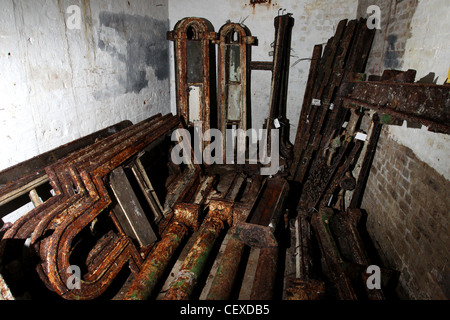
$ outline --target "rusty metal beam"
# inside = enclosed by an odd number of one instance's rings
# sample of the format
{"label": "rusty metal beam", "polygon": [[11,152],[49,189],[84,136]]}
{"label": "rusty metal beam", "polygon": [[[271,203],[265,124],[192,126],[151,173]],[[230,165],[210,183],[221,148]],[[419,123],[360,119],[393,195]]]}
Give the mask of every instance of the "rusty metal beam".
{"label": "rusty metal beam", "polygon": [[449,86],[443,85],[411,83],[404,83],[381,81],[365,81],[363,82],[350,82],[345,84],[346,89],[346,93],[340,96],[345,107],[350,108],[367,108],[405,120],[419,123],[430,128],[428,130],[449,134],[450,130],[450,90]]}
{"label": "rusty metal beam", "polygon": [[272,71],[273,69],[273,61],[250,61],[250,69],[253,70],[263,70]]}
{"label": "rusty metal beam", "polygon": [[321,208],[318,212],[314,213],[311,219],[311,223],[314,228],[316,237],[317,237],[323,256],[327,265],[327,269],[334,284],[337,298],[343,300],[358,300],[350,280],[350,279],[345,272],[346,265],[343,260],[337,246],[330,228],[330,220],[334,213],[332,208]]}
{"label": "rusty metal beam", "polygon": [[289,14],[278,16],[274,19],[275,33],[275,38],[274,53],[271,85],[269,113],[264,125],[267,130],[267,141],[270,141],[270,130],[275,128],[274,122],[276,118],[280,124],[279,146],[280,156],[288,159],[292,159],[292,146],[289,140],[289,135],[290,125],[286,115],[288,83],[289,76],[292,30],[294,23],[294,18]]}

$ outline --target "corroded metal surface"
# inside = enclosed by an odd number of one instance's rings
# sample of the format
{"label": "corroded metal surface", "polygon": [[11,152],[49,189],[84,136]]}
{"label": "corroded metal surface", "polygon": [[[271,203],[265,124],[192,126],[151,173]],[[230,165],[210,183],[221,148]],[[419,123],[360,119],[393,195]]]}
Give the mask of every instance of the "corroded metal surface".
{"label": "corroded metal surface", "polygon": [[189,299],[196,284],[198,278],[201,274],[211,251],[221,231],[225,228],[226,224],[232,224],[232,212],[233,202],[225,200],[212,200],[209,204],[209,213],[202,224],[197,238],[193,246],[186,257],[176,277],[172,282],[164,297],[164,300],[185,300]]}
{"label": "corroded metal surface", "polygon": [[253,180],[250,187],[240,200],[244,202],[235,202],[233,209],[233,225],[230,230],[231,234],[212,283],[207,296],[207,300],[225,300],[229,299],[235,283],[244,250],[245,244],[235,235],[239,232],[236,229],[241,221],[245,221],[248,217],[257,199],[262,184],[264,183],[261,176],[256,176]]}
{"label": "corroded metal surface", "polygon": [[442,85],[411,83],[404,83],[381,81],[366,81],[364,82],[353,82],[348,86],[351,86],[350,93],[345,96],[341,96],[345,106],[356,108],[363,107],[394,116],[398,118],[415,122],[428,126],[430,130],[450,134],[450,86]]}
{"label": "corroded metal surface", "polygon": [[286,291],[287,293],[287,300],[320,300],[324,298],[325,292],[325,286],[324,282],[316,280],[302,280],[293,278],[289,278]]}
{"label": "corroded metal surface", "polygon": [[0,273],[0,300],[15,300],[8,286],[4,280],[3,276]]}
{"label": "corroded metal surface", "polygon": [[291,14],[276,16],[274,20],[275,32],[274,53],[270,97],[270,101],[268,118],[265,121],[264,126],[267,130],[267,141],[270,141],[270,130],[277,128],[273,122],[277,119],[280,126],[279,144],[280,156],[288,159],[292,158],[292,146],[289,140],[289,133],[290,127],[289,120],[286,115],[287,103],[287,93],[288,89],[291,48],[292,29],[294,25],[294,19]]}
{"label": "corroded metal surface", "polygon": [[342,258],[335,241],[329,225],[334,211],[330,208],[321,208],[318,212],[314,213],[311,219],[311,223],[314,228],[320,247],[322,253],[326,263],[327,269],[334,284],[337,298],[343,300],[356,300],[357,298],[352,284],[349,277],[345,272],[346,265]]}
{"label": "corroded metal surface", "polygon": [[[74,239],[102,213],[108,214],[109,206],[112,202],[104,180],[110,172],[135,155],[146,146],[161,136],[165,135],[180,125],[179,118],[171,115],[163,116],[157,115],[150,118],[95,143],[60,160],[45,169],[56,195],[17,221],[4,235],[4,239],[23,239],[31,236],[31,245],[39,256],[42,262],[37,265],[37,271],[47,287],[67,299],[92,299],[102,294],[128,261],[133,272],[138,271],[143,261],[139,251],[125,234],[120,234],[103,243],[99,243],[95,250],[101,247],[108,250],[100,250],[102,259],[89,258],[88,273],[83,275],[80,288],[68,289],[68,282],[71,274],[66,271],[71,264],[69,260],[71,255]],[[116,227],[121,231],[120,224]]]}
{"label": "corroded metal surface", "polygon": [[[239,129],[246,131],[251,126],[250,97],[250,73],[251,45],[257,44],[257,39],[251,36],[249,29],[242,24],[229,22],[222,26],[218,33],[218,40],[215,42],[219,44],[218,59],[218,128],[224,135],[229,125],[234,125]],[[245,141],[238,141],[234,150],[246,150]],[[225,147],[226,139],[223,139],[223,161],[226,162],[226,151],[231,148]]]}
{"label": "corroded metal surface", "polygon": [[[212,50],[214,50],[212,43],[217,37],[213,27],[210,22],[203,18],[187,17],[177,22],[173,30],[168,32],[167,39],[174,41],[176,90],[177,112],[182,118],[188,126],[192,126],[194,121],[203,121],[202,126],[204,131],[210,129],[211,101],[216,98],[211,95],[211,91],[214,86],[214,74],[213,72],[215,65],[214,59],[210,59]],[[200,88],[200,92],[197,106],[189,105],[194,102],[190,97],[190,92],[193,86]],[[188,52],[190,44],[196,44],[199,44],[199,52]],[[194,68],[188,61],[192,59],[199,59],[199,64],[195,66],[197,70],[190,70]],[[198,114],[196,119],[191,119],[193,108],[198,108]],[[194,73],[199,73],[199,77],[190,77]]]}
{"label": "corroded metal surface", "polygon": [[126,300],[145,300],[149,298],[171,259],[174,253],[182,242],[183,238],[187,235],[188,229],[185,224],[175,220],[170,225],[166,233],[155,249],[142,265],[141,270],[127,291],[127,292],[123,299]]}

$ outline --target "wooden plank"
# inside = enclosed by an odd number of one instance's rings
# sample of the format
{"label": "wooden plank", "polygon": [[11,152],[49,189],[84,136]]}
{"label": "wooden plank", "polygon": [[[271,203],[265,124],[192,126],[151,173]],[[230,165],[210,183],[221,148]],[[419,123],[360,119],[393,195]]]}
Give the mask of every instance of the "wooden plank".
{"label": "wooden plank", "polygon": [[139,245],[143,247],[147,246],[153,243],[158,239],[146,216],[144,211],[142,208],[122,167],[119,167],[110,173],[110,179],[109,183],[118,203],[120,210],[113,210],[116,217],[129,237],[138,241]]}
{"label": "wooden plank", "polygon": [[40,176],[36,179],[29,182],[24,185],[12,190],[12,191],[5,194],[0,195],[0,206],[2,206],[7,203],[27,193],[41,185],[49,181],[48,175],[44,175]]}
{"label": "wooden plank", "polygon": [[304,139],[303,133],[304,127],[306,124],[309,108],[311,104],[312,94],[313,88],[316,80],[318,68],[320,61],[323,49],[322,45],[315,45],[313,51],[312,58],[310,66],[308,78],[303,101],[300,115],[298,123],[297,132],[294,145],[294,155],[292,164],[290,170],[290,174],[293,178],[297,169],[301,154],[301,140]]}

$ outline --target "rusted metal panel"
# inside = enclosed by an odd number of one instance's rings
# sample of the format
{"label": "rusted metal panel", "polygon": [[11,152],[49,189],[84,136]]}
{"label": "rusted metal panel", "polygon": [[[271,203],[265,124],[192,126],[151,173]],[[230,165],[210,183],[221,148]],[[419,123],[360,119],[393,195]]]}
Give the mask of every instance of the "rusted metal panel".
{"label": "rusted metal panel", "polygon": [[[250,73],[251,45],[256,44],[256,38],[252,37],[249,29],[241,24],[228,22],[221,27],[218,34],[218,42],[219,46],[218,59],[219,63],[218,74],[218,128],[224,134],[229,126],[235,125],[237,129],[247,130],[251,124],[250,99]],[[223,140],[223,161],[226,162],[226,139]],[[237,150],[246,150],[246,145],[236,145]]]}
{"label": "rusted metal panel", "polygon": [[442,85],[411,83],[404,83],[381,81],[367,81],[363,82],[353,82],[349,84],[351,87],[349,94],[340,97],[347,108],[365,108],[370,109],[402,119],[419,123],[429,127],[429,130],[450,134],[450,87]]}
{"label": "rusted metal panel", "polygon": [[[192,126],[195,121],[202,121],[202,127],[205,132],[211,127],[211,106],[215,98],[212,94],[215,83],[215,79],[214,75],[215,63],[214,59],[210,59],[211,55],[214,50],[212,42],[217,36],[211,23],[207,20],[202,18],[188,17],[177,22],[173,31],[169,31],[167,35],[168,39],[174,41],[177,112],[182,118],[188,126]],[[195,92],[197,95],[196,101],[191,97]],[[195,118],[192,118],[194,114],[197,109]]]}

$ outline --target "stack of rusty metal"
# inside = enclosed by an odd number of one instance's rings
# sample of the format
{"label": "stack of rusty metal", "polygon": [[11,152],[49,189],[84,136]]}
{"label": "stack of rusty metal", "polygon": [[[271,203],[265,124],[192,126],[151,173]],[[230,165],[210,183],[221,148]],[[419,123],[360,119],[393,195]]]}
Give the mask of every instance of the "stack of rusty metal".
{"label": "stack of rusty metal", "polygon": [[[324,49],[320,45],[316,45],[313,50],[312,59],[294,146],[294,154],[289,173],[296,190],[295,198],[300,199],[296,206],[297,216],[290,228],[296,236],[295,265],[294,276],[287,279],[287,299],[319,299],[330,295],[339,299],[357,299],[358,297],[347,272],[349,263],[364,265],[370,264],[358,233],[356,214],[345,208],[355,208],[354,203],[350,206],[344,201],[349,199],[345,192],[352,192],[355,202],[363,185],[364,177],[368,172],[364,170],[360,171],[361,176],[353,177],[353,171],[363,148],[367,151],[367,145],[375,146],[379,133],[379,127],[373,131],[369,140],[360,126],[363,112],[345,108],[338,97],[343,89],[344,83],[361,79],[374,36],[375,30],[368,29],[365,19],[347,21],[342,19],[338,25],[334,36],[330,38]],[[321,253],[313,253],[313,242],[317,242]],[[383,297],[377,290],[369,293],[371,298],[377,293],[376,297]],[[318,256],[322,261],[314,265],[314,256]],[[341,248],[347,249],[344,256]]]}
{"label": "stack of rusty metal", "polygon": [[[8,223],[3,226],[0,250],[2,273],[10,286],[9,290],[17,297],[27,297],[30,293],[18,283],[21,277],[31,280],[30,273],[37,273],[47,289],[66,299],[94,299],[104,294],[124,267],[128,265],[133,274],[138,274],[144,261],[156,242],[168,232],[174,233],[173,210],[175,203],[187,202],[195,206],[202,206],[215,178],[201,175],[199,165],[172,166],[170,160],[171,134],[182,125],[178,116],[169,115],[156,115],[135,125],[127,122],[105,129],[3,171],[1,176],[5,183],[0,190],[1,208],[8,211],[8,205],[20,206],[29,195],[34,207],[13,223]],[[176,230],[178,238],[182,238],[191,224],[186,223]],[[21,255],[26,252],[26,259]]]}
{"label": "stack of rusty metal", "polygon": [[[413,83],[416,75],[415,70],[400,71],[387,69],[382,76],[370,76],[367,82],[363,73],[374,35],[375,30],[368,30],[365,19],[348,21],[344,20],[339,23],[334,37],[330,38],[324,50],[317,44],[314,49],[294,147],[294,154],[289,170],[293,193],[296,218],[291,221],[292,244],[288,251],[287,274],[296,275],[287,277],[285,299],[320,299],[326,297],[341,299],[384,299],[385,295],[381,289],[368,289],[366,268],[372,263],[359,233],[365,229],[359,223],[362,213],[359,208],[376,148],[382,125],[401,125],[405,119],[409,126],[426,125],[430,131],[449,133],[449,87],[444,85]],[[389,279],[393,271],[383,269],[385,280]]]}
{"label": "stack of rusty metal", "polygon": [[[158,114],[136,124],[125,121],[72,142],[0,172],[0,218],[11,212],[21,211],[21,217],[13,223],[0,222],[0,299],[29,298],[85,299],[108,298],[132,300],[157,299],[171,300],[188,299],[282,299],[299,300],[322,299],[385,299],[383,290],[367,286],[367,267],[374,262],[365,247],[360,227],[362,212],[359,208],[380,132],[383,124],[398,124],[405,120],[414,125],[419,123],[434,131],[450,133],[449,120],[450,86],[414,84],[415,71],[387,71],[380,77],[373,77],[366,81],[363,73],[375,31],[368,29],[365,20],[342,20],[324,49],[321,44],[314,47],[295,143],[291,145],[288,138],[289,126],[286,109],[291,34],[293,19],[289,14],[275,18],[275,46],[273,62],[249,62],[251,69],[272,70],[271,106],[264,126],[272,131],[275,118],[280,124],[280,155],[285,169],[272,176],[261,176],[261,164],[205,166],[193,163],[195,151],[183,152],[182,164],[172,162],[171,154],[180,141],[190,141],[185,127],[189,122],[181,111],[178,116]],[[242,45],[254,44],[254,38],[245,36]],[[203,39],[208,46],[213,35],[208,31]],[[236,24],[228,24],[230,30],[241,30]]]}

